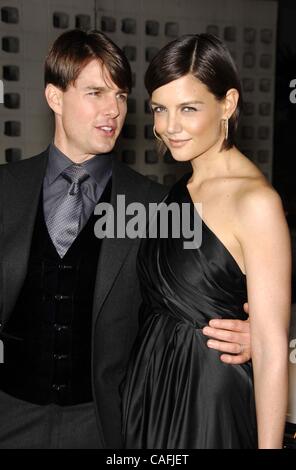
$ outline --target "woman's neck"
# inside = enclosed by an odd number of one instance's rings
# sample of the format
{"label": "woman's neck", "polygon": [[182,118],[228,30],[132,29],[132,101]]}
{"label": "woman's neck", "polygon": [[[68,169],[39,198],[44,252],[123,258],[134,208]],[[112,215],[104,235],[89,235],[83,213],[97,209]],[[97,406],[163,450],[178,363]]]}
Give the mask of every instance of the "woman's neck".
{"label": "woman's neck", "polygon": [[191,182],[201,182],[212,178],[225,176],[229,174],[233,165],[233,161],[234,155],[237,152],[235,148],[231,148],[233,149],[218,151],[211,151],[203,154],[197,157],[191,161],[193,172]]}

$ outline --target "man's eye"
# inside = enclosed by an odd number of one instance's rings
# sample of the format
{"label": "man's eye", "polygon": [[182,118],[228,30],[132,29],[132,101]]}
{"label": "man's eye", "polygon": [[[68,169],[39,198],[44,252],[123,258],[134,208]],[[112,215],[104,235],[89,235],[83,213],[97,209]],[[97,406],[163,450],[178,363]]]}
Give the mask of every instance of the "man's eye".
{"label": "man's eye", "polygon": [[97,92],[91,92],[87,94],[90,96],[99,96],[100,94],[100,92],[96,91]]}
{"label": "man's eye", "polygon": [[198,111],[196,108],[187,106],[185,107],[184,108],[183,106],[182,111],[187,112],[193,112]]}
{"label": "man's eye", "polygon": [[124,102],[128,101],[127,100],[127,95],[123,94],[119,94],[117,97],[118,99]]}

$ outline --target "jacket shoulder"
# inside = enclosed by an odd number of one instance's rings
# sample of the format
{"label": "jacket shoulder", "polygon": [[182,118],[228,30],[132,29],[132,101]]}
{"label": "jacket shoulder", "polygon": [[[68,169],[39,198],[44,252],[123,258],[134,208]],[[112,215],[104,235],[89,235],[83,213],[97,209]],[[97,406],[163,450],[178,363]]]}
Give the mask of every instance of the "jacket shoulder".
{"label": "jacket shoulder", "polygon": [[6,163],[0,165],[0,172],[3,173],[7,171],[16,174],[21,173],[19,174],[25,173],[31,170],[32,167],[35,167],[40,165],[44,165],[48,156],[48,150],[45,150],[45,151],[37,155],[27,158],[21,160],[16,162]]}

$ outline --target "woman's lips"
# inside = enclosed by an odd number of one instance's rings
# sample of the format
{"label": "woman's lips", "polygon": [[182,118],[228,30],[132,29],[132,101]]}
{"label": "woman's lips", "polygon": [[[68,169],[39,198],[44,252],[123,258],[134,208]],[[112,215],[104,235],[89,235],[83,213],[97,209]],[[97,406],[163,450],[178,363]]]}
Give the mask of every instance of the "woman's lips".
{"label": "woman's lips", "polygon": [[179,148],[184,146],[192,139],[188,139],[180,140],[182,139],[177,140],[173,139],[168,139],[170,146],[174,148]]}

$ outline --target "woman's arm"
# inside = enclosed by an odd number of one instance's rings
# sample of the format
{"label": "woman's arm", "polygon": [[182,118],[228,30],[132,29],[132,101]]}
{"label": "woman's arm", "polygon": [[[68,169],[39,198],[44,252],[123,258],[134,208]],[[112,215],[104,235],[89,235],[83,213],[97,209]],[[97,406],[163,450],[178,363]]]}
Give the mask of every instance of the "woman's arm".
{"label": "woman's arm", "polygon": [[253,364],[258,431],[259,448],[282,448],[283,437],[287,404],[288,382],[288,335],[291,301],[290,295],[291,283],[291,265],[290,236],[279,196],[271,187],[262,185],[244,194],[238,202],[238,213],[237,236],[242,248],[247,278],[248,297],[251,335],[251,351]]}

